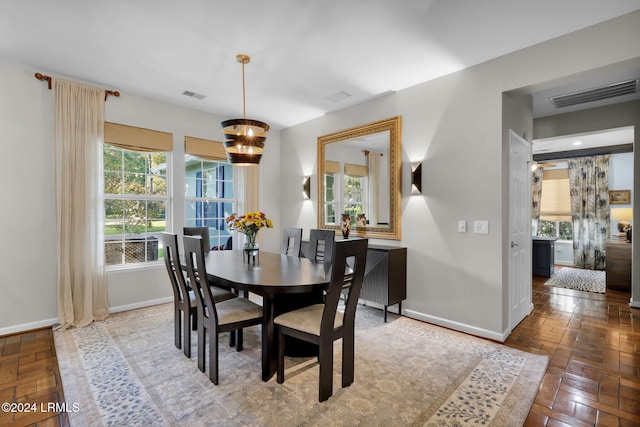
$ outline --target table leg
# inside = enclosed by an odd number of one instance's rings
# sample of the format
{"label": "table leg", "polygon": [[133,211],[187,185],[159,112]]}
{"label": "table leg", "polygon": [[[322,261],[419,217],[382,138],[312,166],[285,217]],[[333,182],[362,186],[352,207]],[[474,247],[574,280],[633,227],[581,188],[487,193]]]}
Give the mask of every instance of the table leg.
{"label": "table leg", "polygon": [[262,336],[262,380],[266,382],[275,374],[277,365],[276,348],[276,342],[274,322],[275,315],[274,308],[273,299],[267,296],[263,296],[263,313]]}

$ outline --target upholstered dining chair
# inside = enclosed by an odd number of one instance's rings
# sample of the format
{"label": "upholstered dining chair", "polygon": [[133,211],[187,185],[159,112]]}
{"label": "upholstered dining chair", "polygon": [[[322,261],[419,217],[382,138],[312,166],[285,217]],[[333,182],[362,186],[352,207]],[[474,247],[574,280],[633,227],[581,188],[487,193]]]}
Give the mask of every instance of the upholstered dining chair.
{"label": "upholstered dining chair", "polygon": [[[178,246],[177,234],[164,232],[161,233],[164,249],[164,259],[166,268],[171,282],[174,295],[174,323],[175,347],[182,348],[186,357],[191,357],[191,335],[190,328],[197,331],[197,303],[194,292],[188,286],[182,271]],[[218,288],[211,291],[215,299],[220,301],[237,297],[233,293]]]}
{"label": "upholstered dining chair", "polygon": [[301,253],[302,228],[286,227],[283,233],[283,238],[281,248],[281,254],[283,255],[299,257]]}
{"label": "upholstered dining chair", "polygon": [[331,263],[331,259],[335,240],[335,231],[329,230],[311,229],[307,257],[316,261],[319,262]]}
{"label": "upholstered dining chair", "polygon": [[237,337],[236,350],[241,352],[243,348],[243,328],[262,323],[263,315],[262,307],[250,301],[246,298],[240,297],[217,302],[211,292],[214,288],[210,286],[207,277],[204,255],[200,239],[196,237],[184,236],[184,242],[186,263],[189,276],[194,289],[197,303],[198,331],[198,341],[197,345],[198,351],[198,368],[204,373],[206,369],[205,352],[206,333],[209,335],[209,378],[217,386],[219,381],[218,347],[218,334],[224,332],[236,333]]}
{"label": "upholstered dining chair", "polygon": [[[336,242],[333,257],[330,284],[323,304],[316,304],[281,314],[274,319],[275,326],[278,336],[278,350],[277,383],[284,383],[284,365],[285,335],[316,344],[319,348],[319,402],[326,401],[333,393],[333,341],[342,338],[342,387],[346,387],[354,382],[354,336],[355,314],[358,300],[364,277],[368,243],[367,239],[353,240]],[[350,281],[345,282],[345,269],[348,257],[353,263],[353,275]],[[338,311],[338,303],[343,290],[347,291],[344,312]]]}

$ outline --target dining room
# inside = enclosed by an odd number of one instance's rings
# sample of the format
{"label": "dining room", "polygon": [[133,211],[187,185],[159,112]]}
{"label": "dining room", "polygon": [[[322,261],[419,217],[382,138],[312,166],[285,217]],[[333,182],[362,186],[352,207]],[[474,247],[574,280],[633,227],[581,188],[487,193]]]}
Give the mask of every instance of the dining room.
{"label": "dining room", "polygon": [[[499,355],[513,373],[508,389],[526,390],[526,395],[507,393],[489,415],[499,423],[524,423],[547,365],[534,355],[512,352],[501,345],[511,335],[508,189],[508,128],[531,140],[534,117],[527,99],[531,92],[558,81],[585,75],[603,75],[612,68],[637,68],[640,63],[639,14],[636,4],[630,10],[602,8],[602,18],[581,21],[570,33],[541,34],[535,41],[433,78],[421,77],[408,85],[365,96],[355,74],[348,89],[363,98],[352,104],[323,100],[324,109],[320,115],[283,117],[268,92],[253,90],[252,84],[285,85],[271,70],[288,68],[289,63],[249,45],[250,63],[234,45],[210,66],[203,80],[176,79],[181,102],[133,89],[140,80],[121,81],[64,68],[53,61],[28,61],[0,43],[0,118],[5,167],[0,169],[7,208],[1,209],[2,233],[8,243],[0,255],[3,298],[0,302],[0,337],[63,324],[58,352],[62,378],[73,378],[65,389],[74,400],[97,392],[94,384],[109,383],[108,377],[78,372],[99,354],[76,349],[93,348],[102,338],[129,376],[125,383],[145,392],[154,416],[176,425],[185,414],[179,407],[193,394],[182,385],[192,382],[236,418],[220,418],[219,423],[276,424],[278,412],[295,403],[301,410],[286,418],[291,426],[307,420],[349,420],[350,414],[377,421],[382,413],[371,403],[375,389],[400,409],[390,411],[389,424],[407,425],[446,417],[448,404],[473,384],[474,373],[499,370],[490,356]],[[319,366],[314,357],[285,356],[284,382],[280,385],[276,375],[277,349],[273,340],[275,312],[258,325],[246,326],[242,352],[229,345],[232,333],[224,331],[219,336],[220,384],[215,387],[197,364],[197,330],[191,331],[193,354],[189,358],[174,343],[174,295],[164,262],[166,251],[161,232],[176,234],[180,255],[184,255],[184,227],[207,226],[209,257],[237,257],[212,268],[213,281],[227,281],[236,292],[250,291],[249,300],[269,311],[269,294],[230,278],[214,275],[224,267],[256,277],[287,256],[280,252],[286,228],[300,228],[304,244],[310,243],[312,230],[332,231],[337,241],[368,240],[367,263],[355,317],[355,382],[341,388],[341,346],[336,345],[334,388],[324,407],[318,402]],[[63,207],[58,177],[67,171],[55,144],[58,83],[68,79],[98,89],[103,110],[98,131],[104,142],[97,149],[101,204],[97,208],[97,234],[78,232],[79,220],[55,210]],[[84,311],[100,307],[85,320],[71,296],[76,288],[59,288],[59,278],[65,271],[63,240],[83,234],[103,256],[98,258],[102,284],[95,293],[97,303],[85,304]],[[242,115],[245,101],[249,116],[268,124],[259,162],[250,167],[233,163],[220,125]],[[229,226],[229,217],[260,211],[272,222],[257,233],[254,263],[242,258],[246,234]],[[207,91],[209,87],[235,87],[225,109],[202,108],[198,98],[181,94]],[[94,416],[105,416],[104,399],[90,399],[82,409]],[[300,251],[291,265],[318,266]],[[634,280],[629,303],[637,311],[639,290]],[[442,374],[432,397],[424,384]],[[85,179],[71,176],[68,188],[76,190]],[[365,147],[367,137],[382,135],[387,139]],[[387,70],[388,75],[413,73],[410,65],[401,70]],[[604,38],[618,43],[619,50],[601,45]],[[205,418],[206,406],[197,406],[194,413]],[[348,239],[343,234],[343,214],[347,215]],[[329,285],[329,272],[323,270],[322,286]],[[310,84],[296,80],[290,86],[307,88]],[[188,380],[171,382],[178,371]],[[462,367],[465,358],[473,358],[475,365]],[[386,283],[385,293],[371,283]],[[523,406],[509,412],[519,400]],[[562,53],[576,52],[570,60]],[[403,403],[398,396],[413,396]],[[14,363],[9,355],[1,363]],[[282,405],[270,406],[281,397]]]}

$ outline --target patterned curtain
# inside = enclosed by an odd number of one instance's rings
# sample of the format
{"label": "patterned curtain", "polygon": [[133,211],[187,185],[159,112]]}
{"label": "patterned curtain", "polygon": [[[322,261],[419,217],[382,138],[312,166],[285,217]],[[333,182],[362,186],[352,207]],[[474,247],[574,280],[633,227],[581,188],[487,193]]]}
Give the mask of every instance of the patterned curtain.
{"label": "patterned curtain", "polygon": [[574,265],[580,268],[603,270],[606,264],[605,255],[605,242],[609,234],[609,206],[608,185],[609,163],[610,155],[596,156],[570,159],[568,163],[569,170],[571,203],[573,227]]}
{"label": "patterned curtain", "polygon": [[542,191],[543,173],[543,168],[537,167],[532,173],[532,236],[538,236],[538,228],[540,216],[541,200]]}

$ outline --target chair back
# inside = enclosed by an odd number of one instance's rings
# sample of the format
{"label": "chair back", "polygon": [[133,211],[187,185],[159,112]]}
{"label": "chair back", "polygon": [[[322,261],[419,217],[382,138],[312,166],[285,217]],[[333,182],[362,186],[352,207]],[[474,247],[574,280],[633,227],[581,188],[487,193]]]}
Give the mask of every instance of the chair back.
{"label": "chair back", "polygon": [[181,270],[180,256],[179,256],[177,235],[162,231],[161,236],[164,248],[164,259],[166,268],[170,278],[175,299],[181,302],[189,300],[188,291],[186,282]]}
{"label": "chair back", "polygon": [[218,319],[214,299],[207,277],[205,265],[204,253],[200,236],[183,236],[185,252],[185,259],[188,273],[196,298],[199,314],[198,315],[215,319],[217,325]]}
{"label": "chair back", "polygon": [[183,227],[183,234],[186,236],[200,236],[202,239],[201,244],[202,242],[204,254],[211,250],[210,241],[210,235],[209,228],[204,226],[200,227]]}
{"label": "chair back", "polygon": [[308,250],[308,257],[318,262],[331,263],[335,239],[335,232],[331,230],[310,229],[310,238]]}
{"label": "chair back", "polygon": [[[334,246],[330,285],[325,297],[325,301],[321,324],[321,334],[334,330],[334,321],[341,293],[345,292],[345,309],[343,319],[343,328],[354,328],[356,307],[364,279],[368,243],[367,239],[350,240],[335,242]],[[350,280],[345,280],[345,271],[350,271]]]}
{"label": "chair back", "polygon": [[283,255],[299,257],[301,252],[302,228],[286,227],[283,233],[283,238],[281,248],[281,254]]}

